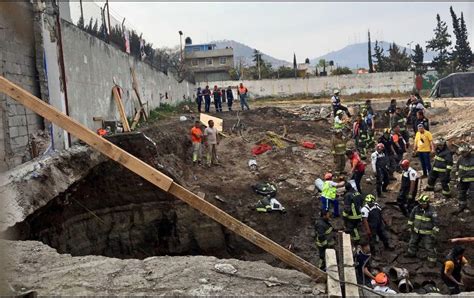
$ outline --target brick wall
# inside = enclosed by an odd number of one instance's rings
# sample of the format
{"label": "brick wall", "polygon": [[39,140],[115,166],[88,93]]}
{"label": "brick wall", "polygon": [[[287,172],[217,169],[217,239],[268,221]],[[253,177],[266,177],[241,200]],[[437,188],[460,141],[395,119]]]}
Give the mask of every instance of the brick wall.
{"label": "brick wall", "polygon": [[[33,94],[39,96],[39,87],[36,74],[33,29],[33,13],[31,9],[31,4],[26,2],[0,2],[0,75],[12,81]],[[5,95],[0,93],[0,172],[31,159],[29,148],[29,135],[39,129],[43,129],[43,123],[42,118]]]}

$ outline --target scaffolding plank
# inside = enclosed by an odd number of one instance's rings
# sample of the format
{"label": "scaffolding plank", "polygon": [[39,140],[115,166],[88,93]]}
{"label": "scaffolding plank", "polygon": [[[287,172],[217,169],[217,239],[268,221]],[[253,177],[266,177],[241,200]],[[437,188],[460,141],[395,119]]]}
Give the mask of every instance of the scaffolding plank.
{"label": "scaffolding plank", "polygon": [[326,249],[325,256],[327,270],[326,271],[328,275],[327,280],[327,293],[328,297],[342,297],[342,291],[341,286],[339,282],[339,273],[336,255],[336,251],[333,249]]}
{"label": "scaffolding plank", "polygon": [[171,178],[165,175],[149,165],[96,134],[83,125],[11,82],[0,75],[0,91],[6,94],[46,119],[59,126],[97,150],[162,189],[174,195],[202,213],[210,217],[230,230],[236,233],[291,266],[299,270],[320,282],[326,282],[326,274],[313,265],[236,219],[230,215],[181,186],[173,182]]}
{"label": "scaffolding plank", "polygon": [[[357,280],[354,266],[354,262],[351,242],[350,235],[351,234],[343,233],[342,236],[343,259],[344,277],[344,281],[352,283],[357,284]],[[353,284],[345,283],[345,297],[359,297],[359,288]]]}
{"label": "scaffolding plank", "polygon": [[130,132],[131,130],[128,121],[125,111],[122,101],[121,97],[118,90],[119,87],[118,86],[114,86],[112,89],[113,95],[118,108],[121,119],[123,126],[125,132]]}

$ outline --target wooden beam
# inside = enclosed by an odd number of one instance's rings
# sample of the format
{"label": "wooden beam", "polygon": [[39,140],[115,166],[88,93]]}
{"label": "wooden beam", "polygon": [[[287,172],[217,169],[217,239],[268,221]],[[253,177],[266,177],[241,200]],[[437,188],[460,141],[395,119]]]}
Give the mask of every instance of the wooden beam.
{"label": "wooden beam", "polygon": [[148,116],[144,108],[144,105],[141,99],[139,92],[138,80],[137,80],[135,72],[133,67],[130,68],[130,69],[132,76],[132,87],[137,97],[140,108],[143,109],[144,117],[145,120],[148,120]]}
{"label": "wooden beam", "polygon": [[[357,280],[355,271],[353,255],[351,241],[350,234],[344,233],[342,235],[342,245],[344,276],[344,281],[353,283],[357,285]],[[359,297],[359,288],[353,284],[345,283],[345,297]]]}
{"label": "wooden beam", "polygon": [[131,130],[134,130],[140,119],[140,117],[142,113],[142,108],[140,108],[136,113],[133,119],[131,126]]}
{"label": "wooden beam", "polygon": [[123,124],[124,132],[130,132],[131,130],[128,121],[125,111],[122,101],[121,97],[118,90],[119,87],[118,86],[114,86],[112,89],[113,95],[118,108],[122,123]]}
{"label": "wooden beam", "polygon": [[326,249],[325,256],[327,271],[328,275],[327,280],[327,297],[342,297],[342,291],[341,286],[339,282],[339,273],[336,255],[336,251],[333,249]]}
{"label": "wooden beam", "polygon": [[97,150],[162,189],[174,195],[199,211],[215,220],[230,230],[235,232],[239,235],[291,266],[305,273],[319,282],[326,282],[326,274],[313,265],[254,230],[205,200],[181,186],[177,184],[169,177],[93,132],[83,125],[49,105],[33,95],[1,76],[0,77],[0,91],[3,92],[26,107],[59,126]]}

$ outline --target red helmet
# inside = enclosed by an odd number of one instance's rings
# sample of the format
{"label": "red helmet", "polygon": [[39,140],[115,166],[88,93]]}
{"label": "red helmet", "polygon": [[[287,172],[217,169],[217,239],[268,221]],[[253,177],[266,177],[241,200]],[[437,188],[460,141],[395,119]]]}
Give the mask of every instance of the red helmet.
{"label": "red helmet", "polygon": [[376,145],[376,149],[382,149],[382,151],[385,147],[383,143],[379,143]]}
{"label": "red helmet", "polygon": [[329,172],[325,174],[324,177],[325,180],[331,180],[333,177],[332,173],[329,173]]}
{"label": "red helmet", "polygon": [[400,163],[401,168],[405,170],[408,169],[409,165],[410,167],[410,161],[406,159],[404,161],[403,159]]}
{"label": "red helmet", "polygon": [[388,278],[386,274],[382,272],[379,272],[375,277],[375,282],[378,284],[376,285],[385,286],[388,284]]}

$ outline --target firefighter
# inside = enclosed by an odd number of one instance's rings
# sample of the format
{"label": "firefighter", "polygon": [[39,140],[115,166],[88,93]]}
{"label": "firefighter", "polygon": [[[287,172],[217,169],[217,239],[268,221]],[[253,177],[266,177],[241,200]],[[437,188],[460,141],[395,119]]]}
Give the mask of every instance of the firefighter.
{"label": "firefighter", "polygon": [[331,214],[330,210],[326,210],[322,209],[321,212],[321,217],[317,220],[315,224],[316,238],[316,246],[318,247],[319,257],[319,267],[322,271],[326,269],[325,256],[325,252],[327,248],[334,248],[335,243],[334,238],[334,231],[332,226],[330,222]]}
{"label": "firefighter", "polygon": [[398,124],[400,128],[400,133],[405,141],[405,142],[408,148],[409,144],[409,134],[407,128],[407,119],[402,113],[402,111],[400,107],[396,107],[396,110],[394,115],[392,118],[391,127],[393,128]]}
{"label": "firefighter", "polygon": [[394,143],[391,135],[391,131],[389,128],[385,128],[382,135],[378,140],[378,143],[382,143],[384,146],[384,150],[385,154],[389,159],[389,164],[388,168],[389,172],[389,176],[390,180],[396,180],[393,176],[394,173],[397,167],[397,160],[396,162],[397,157]]}
{"label": "firefighter", "polygon": [[341,130],[345,128],[345,122],[343,118],[344,111],[342,110],[337,110],[336,114],[334,118],[334,129],[337,130]]}
{"label": "firefighter", "polygon": [[418,204],[411,212],[408,222],[409,230],[411,234],[409,242],[408,252],[406,256],[411,258],[416,256],[419,244],[421,241],[428,252],[427,260],[432,265],[436,265],[436,257],[435,240],[434,236],[439,232],[437,214],[433,207],[429,204],[430,198],[425,194],[421,194],[418,198]]}
{"label": "firefighter", "polygon": [[380,143],[376,145],[376,150],[371,156],[371,160],[372,168],[376,176],[376,187],[377,195],[380,199],[384,197],[382,192],[388,192],[387,187],[389,183],[389,157],[385,155],[385,148],[384,144]]}
{"label": "firefighter", "polygon": [[364,229],[367,235],[370,240],[370,249],[373,255],[375,255],[375,246],[377,242],[377,236],[382,241],[385,248],[392,251],[392,248],[389,244],[388,237],[385,231],[385,224],[382,215],[382,209],[376,201],[375,195],[369,194],[364,199],[365,205],[361,209],[362,221]]}
{"label": "firefighter", "polygon": [[365,160],[367,155],[367,150],[369,142],[369,138],[370,138],[368,126],[366,122],[362,119],[362,115],[357,115],[356,123],[355,123],[353,132],[355,141],[357,148],[358,151],[362,160]]}
{"label": "firefighter", "polygon": [[457,185],[459,205],[459,212],[463,211],[467,207],[467,203],[468,193],[469,191],[469,197],[471,200],[474,196],[474,156],[472,153],[472,147],[466,144],[459,147],[459,152],[461,156],[457,162],[458,183]]}
{"label": "firefighter", "polygon": [[335,174],[338,175],[345,173],[345,165],[346,161],[345,157],[346,147],[347,140],[343,137],[342,130],[338,129],[337,129],[331,141],[331,153],[333,154],[335,166]]}
{"label": "firefighter", "polygon": [[361,209],[363,202],[363,197],[358,191],[354,189],[350,183],[346,182],[345,187],[346,192],[344,195],[344,204],[343,215],[346,233],[350,233],[352,239],[355,245],[360,241],[360,233],[359,231],[362,218],[361,213]]}
{"label": "firefighter", "polygon": [[424,191],[434,191],[435,184],[437,179],[439,178],[441,182],[442,186],[442,193],[445,197],[449,197],[451,194],[449,183],[450,181],[450,174],[452,170],[453,164],[453,155],[447,146],[446,142],[443,138],[439,138],[434,141],[435,148],[435,154],[434,161],[432,169],[429,173],[428,184]]}
{"label": "firefighter", "polygon": [[418,174],[410,165],[410,161],[406,159],[400,162],[400,166],[402,170],[401,183],[400,190],[397,198],[397,202],[403,214],[407,217],[411,211],[414,205],[418,186],[419,180]]}
{"label": "firefighter", "polygon": [[460,286],[464,286],[461,279],[461,272],[463,267],[468,264],[467,260],[464,256],[465,248],[461,246],[455,246],[449,253],[446,258],[441,269],[441,278],[445,283],[449,290],[449,294],[451,295],[460,294]]}

